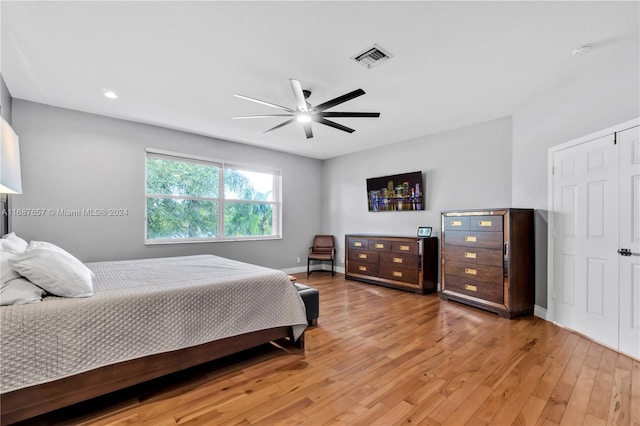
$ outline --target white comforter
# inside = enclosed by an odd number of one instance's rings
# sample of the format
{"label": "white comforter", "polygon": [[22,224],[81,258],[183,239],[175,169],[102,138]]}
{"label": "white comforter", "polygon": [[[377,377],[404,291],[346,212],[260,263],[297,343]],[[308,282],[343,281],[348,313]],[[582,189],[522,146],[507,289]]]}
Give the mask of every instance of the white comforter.
{"label": "white comforter", "polygon": [[307,324],[304,303],[284,272],[210,255],[124,261],[86,263],[95,274],[94,283],[95,294],[91,298],[71,299],[48,296],[41,303],[0,307],[0,389],[1,393],[58,379],[107,365],[148,355],[179,349],[258,330],[281,326],[293,326],[295,339],[303,332]]}

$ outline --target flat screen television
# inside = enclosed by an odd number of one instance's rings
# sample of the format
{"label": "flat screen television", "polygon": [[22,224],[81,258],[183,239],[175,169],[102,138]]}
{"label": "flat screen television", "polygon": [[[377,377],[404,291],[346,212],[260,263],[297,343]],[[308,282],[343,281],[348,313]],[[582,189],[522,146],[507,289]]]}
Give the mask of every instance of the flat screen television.
{"label": "flat screen television", "polygon": [[367,179],[368,209],[373,212],[386,211],[409,211],[424,210],[424,185],[421,171],[417,171],[406,173],[370,178]]}

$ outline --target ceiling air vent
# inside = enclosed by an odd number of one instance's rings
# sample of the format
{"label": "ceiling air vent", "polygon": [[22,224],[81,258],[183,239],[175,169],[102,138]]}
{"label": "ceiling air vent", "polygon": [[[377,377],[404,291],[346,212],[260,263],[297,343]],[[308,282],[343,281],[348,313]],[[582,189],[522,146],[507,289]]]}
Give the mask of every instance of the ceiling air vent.
{"label": "ceiling air vent", "polygon": [[383,62],[392,57],[392,55],[377,45],[375,43],[373,46],[358,54],[350,58],[368,68],[371,68]]}

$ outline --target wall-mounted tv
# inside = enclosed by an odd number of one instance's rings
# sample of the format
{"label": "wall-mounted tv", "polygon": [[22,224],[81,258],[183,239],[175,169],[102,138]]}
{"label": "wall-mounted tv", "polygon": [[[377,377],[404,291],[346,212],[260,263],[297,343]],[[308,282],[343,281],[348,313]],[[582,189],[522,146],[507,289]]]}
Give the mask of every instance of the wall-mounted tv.
{"label": "wall-mounted tv", "polygon": [[407,173],[377,177],[367,179],[368,209],[373,212],[384,211],[407,211],[424,210],[424,200],[423,195],[424,187],[421,170]]}

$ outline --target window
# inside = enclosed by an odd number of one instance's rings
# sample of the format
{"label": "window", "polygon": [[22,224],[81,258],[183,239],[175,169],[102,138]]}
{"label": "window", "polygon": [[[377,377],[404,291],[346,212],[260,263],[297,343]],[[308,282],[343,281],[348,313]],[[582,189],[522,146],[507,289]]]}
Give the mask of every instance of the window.
{"label": "window", "polygon": [[146,243],[217,241],[231,240],[280,238],[281,203],[280,190],[280,171],[254,169],[244,166],[148,149],[146,157]]}

